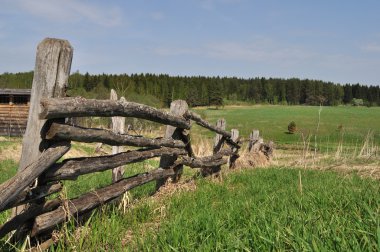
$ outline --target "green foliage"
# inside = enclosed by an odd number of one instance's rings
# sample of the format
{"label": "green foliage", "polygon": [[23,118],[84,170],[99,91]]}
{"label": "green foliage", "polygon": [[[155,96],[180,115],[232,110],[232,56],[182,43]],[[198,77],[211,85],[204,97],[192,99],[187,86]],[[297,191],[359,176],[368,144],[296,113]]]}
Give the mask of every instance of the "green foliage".
{"label": "green foliage", "polygon": [[288,131],[290,134],[294,134],[297,130],[297,127],[295,122],[293,121],[291,121],[288,125]]}
{"label": "green foliage", "polygon": [[352,101],[352,105],[355,106],[363,106],[364,104],[364,103],[363,99],[359,99],[353,98]]}

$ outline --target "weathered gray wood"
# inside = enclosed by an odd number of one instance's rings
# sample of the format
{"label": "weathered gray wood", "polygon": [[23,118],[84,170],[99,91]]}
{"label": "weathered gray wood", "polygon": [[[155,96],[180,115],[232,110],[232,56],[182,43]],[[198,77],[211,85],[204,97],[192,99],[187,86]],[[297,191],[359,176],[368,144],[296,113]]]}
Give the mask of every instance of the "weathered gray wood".
{"label": "weathered gray wood", "polygon": [[38,158],[42,151],[48,147],[48,143],[41,138],[46,120],[41,120],[37,117],[41,111],[40,102],[42,98],[64,97],[67,86],[70,70],[73,52],[73,49],[68,41],[56,39],[46,38],[38,45],[35,65],[33,82],[31,92],[31,96],[27,127],[23,139],[21,158],[19,164],[19,170],[23,169]]}
{"label": "weathered gray wood", "polygon": [[188,156],[193,157],[195,157],[195,154],[191,144],[191,140],[190,131],[186,130],[184,130],[180,133],[182,133],[181,140],[183,141],[175,140],[171,140],[173,141],[181,143],[185,145],[185,148],[188,153]]}
{"label": "weathered gray wood", "polygon": [[13,177],[0,185],[0,211],[4,209],[9,203],[16,199],[21,192],[26,188],[39,176],[46,170],[50,167],[66,153],[70,148],[70,144],[66,142],[67,143],[63,142],[55,144],[48,149],[43,152],[35,161],[22,170],[21,170]]}
{"label": "weathered gray wood", "polygon": [[43,178],[43,181],[70,180],[74,180],[80,175],[96,172],[100,172],[127,164],[133,163],[152,158],[165,155],[176,159],[176,156],[181,155],[186,155],[187,153],[185,149],[171,148],[163,147],[158,149],[150,149],[136,150],[124,152],[118,154],[106,156],[90,157],[68,159],[63,161],[62,163],[55,164],[52,168],[47,171]]}
{"label": "weathered gray wood", "polygon": [[56,182],[51,184],[47,185],[38,186],[38,187],[30,189],[28,188],[19,194],[18,194],[16,198],[15,198],[6,205],[3,210],[4,210],[20,205],[32,202],[60,191],[62,188],[62,184],[58,182]]}
{"label": "weathered gray wood", "polygon": [[[183,119],[183,115],[188,111],[188,104],[183,100],[176,100],[171,103],[170,110],[171,114]],[[166,128],[165,137],[166,138],[171,138],[175,140],[181,140],[183,137],[183,129],[168,125]],[[177,158],[178,157],[174,156],[163,155],[160,160],[160,167],[164,168],[171,167],[174,163]],[[179,165],[178,170],[178,174],[174,175],[172,180],[175,182],[179,179],[183,169],[183,165]],[[158,189],[163,185],[165,184],[166,180],[167,179],[160,179],[162,180],[158,180],[156,185],[156,189]],[[188,123],[187,120],[186,123]]]}
{"label": "weathered gray wood", "polygon": [[127,135],[117,134],[109,130],[88,128],[82,128],[84,127],[65,125],[67,124],[52,123],[46,135],[46,139],[59,140],[71,140],[75,141],[91,143],[95,142],[99,142],[110,145],[118,145],[116,146],[124,145],[140,147],[161,147],[184,148],[185,144],[179,140],[175,140],[168,138],[147,138],[140,136]]}
{"label": "weathered gray wood", "polygon": [[[124,134],[125,126],[125,117],[113,117],[111,118],[112,122],[112,131],[116,134]],[[123,165],[119,167],[117,167],[112,170],[112,181],[115,182],[119,180],[123,177],[124,171]],[[120,146],[112,146],[112,154],[117,154],[121,152],[122,152],[122,147]],[[117,101],[117,95],[115,90],[111,88],[110,100]],[[123,96],[120,100],[124,103],[125,100]]]}
{"label": "weathered gray wood", "polygon": [[249,144],[248,148],[249,152],[258,152],[262,144],[264,143],[262,138],[260,138],[259,134],[259,130],[254,129],[251,133],[250,135]]}
{"label": "weathered gray wood", "polygon": [[[217,133],[215,137],[214,142],[213,153],[215,154],[219,151],[220,151],[223,146],[225,138],[224,139],[223,135]],[[223,119],[219,119],[216,124],[216,127],[220,129],[225,130],[226,126],[226,122],[225,119],[221,118]]]}
{"label": "weathered gray wood", "polygon": [[117,116],[134,117],[144,119],[185,129],[190,129],[190,124],[184,118],[177,116],[171,114],[146,105],[132,102],[124,101],[97,100],[91,99],[87,99],[80,97],[74,98],[48,99],[41,100],[42,110],[40,114],[41,119],[68,117],[97,116],[101,116],[110,117]]}
{"label": "weathered gray wood", "polygon": [[178,158],[175,162],[176,165],[184,165],[188,166],[192,168],[210,168],[218,166],[220,166],[229,162],[225,159],[223,159],[223,154],[218,154],[211,156],[202,157],[198,158],[194,158],[186,156],[182,156]]}
{"label": "weathered gray wood", "polygon": [[[71,65],[73,53],[73,49],[68,41],[64,40],[50,38],[46,38],[38,45],[37,49],[36,58],[33,81],[31,92],[30,106],[28,116],[28,122],[23,139],[22,150],[19,166],[20,171],[36,160],[43,151],[49,147],[49,143],[40,137],[45,133],[46,120],[39,120],[38,116],[41,111],[40,102],[42,98],[64,97],[67,86]],[[21,205],[13,210],[13,216],[23,210],[24,206]],[[21,239],[24,234],[20,234],[16,236]]]}
{"label": "weathered gray wood", "polygon": [[70,216],[77,217],[82,214],[92,210],[101,205],[111,201],[117,198],[127,191],[133,188],[158,179],[171,176],[176,174],[176,168],[164,169],[159,168],[154,170],[128,178],[124,178],[108,186],[85,194],[75,199],[69,200],[62,206],[51,212],[40,215],[35,220],[31,236],[36,235],[54,228],[59,224],[63,222]]}
{"label": "weathered gray wood", "polygon": [[[213,153],[214,155],[218,153],[222,148],[226,138],[223,135],[216,133],[216,135],[214,139]],[[212,167],[204,167],[201,171],[201,175],[205,177],[215,174],[217,176],[221,169],[221,165],[216,165]],[[226,127],[226,121],[222,118],[223,119],[219,119],[216,123],[216,128],[221,129],[219,130],[224,131]]]}
{"label": "weathered gray wood", "polygon": [[0,227],[0,238],[4,237],[7,234],[12,231],[20,228],[28,221],[36,217],[37,216],[55,209],[60,205],[61,201],[61,200],[57,199],[53,199],[53,200],[48,201],[41,204],[33,204],[29,207],[19,214],[15,216],[1,226]]}
{"label": "weathered gray wood", "polygon": [[227,138],[231,138],[231,133],[222,129],[217,126],[212,125],[208,122],[206,120],[202,119],[200,115],[196,114],[196,113],[188,110],[184,116],[185,118],[190,119],[194,121],[199,125],[210,130],[215,132]]}
{"label": "weathered gray wood", "polygon": [[[238,149],[236,148],[232,148],[233,154],[230,156],[229,161],[229,168],[232,169],[236,168],[236,161],[239,156],[238,153]],[[236,129],[232,129],[231,132],[231,140],[236,143],[240,142],[239,141],[239,131]]]}

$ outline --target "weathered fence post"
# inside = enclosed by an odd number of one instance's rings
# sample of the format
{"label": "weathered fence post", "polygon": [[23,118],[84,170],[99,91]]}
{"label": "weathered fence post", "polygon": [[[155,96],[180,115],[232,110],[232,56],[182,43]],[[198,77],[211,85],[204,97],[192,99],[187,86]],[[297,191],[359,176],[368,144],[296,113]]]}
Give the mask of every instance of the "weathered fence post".
{"label": "weathered fence post", "polygon": [[[188,109],[188,104],[183,100],[176,100],[171,103],[170,109],[170,113],[174,115],[182,117],[187,111]],[[183,129],[174,127],[169,125],[166,127],[165,138],[171,138],[175,140],[181,140],[183,139],[183,135],[182,133]],[[159,167],[163,168],[167,168],[173,165],[177,157],[175,156],[163,155],[160,160],[160,165]],[[177,181],[182,173],[183,167],[183,165],[179,165],[177,168],[177,174],[172,177],[173,181]],[[165,178],[157,180],[156,189],[158,189],[163,185],[164,185],[167,179]]]}
{"label": "weathered fence post", "polygon": [[[216,133],[216,135],[214,139],[213,153],[214,155],[220,151],[224,145],[225,139],[223,136],[223,135]],[[221,165],[209,168],[203,168],[201,171],[202,176],[205,177],[213,174],[218,175],[221,169]],[[217,127],[223,130],[225,130],[226,127],[226,123],[225,119],[222,118],[217,121],[216,126]]]}
{"label": "weathered fence post", "polygon": [[38,158],[42,151],[43,151],[48,147],[48,143],[42,139],[44,132],[44,126],[47,120],[40,120],[38,115],[41,111],[40,102],[41,98],[63,97],[66,95],[65,92],[67,88],[73,53],[73,49],[68,41],[50,38],[46,38],[38,45],[36,59],[33,81],[31,92],[31,96],[27,127],[23,139],[21,158],[19,164],[19,170],[21,170]]}
{"label": "weathered fence post", "polygon": [[[41,112],[40,101],[43,98],[62,97],[66,96],[65,92],[67,88],[73,53],[73,49],[67,40],[63,40],[50,38],[46,38],[38,45],[37,50],[35,67],[32,87],[30,104],[27,127],[23,139],[21,158],[19,164],[19,170],[22,170],[29,165],[38,159],[42,152],[48,148],[50,143],[43,139],[46,129],[47,120],[39,120],[39,113]],[[15,208],[14,214],[20,213],[24,207],[22,206]]]}
{"label": "weathered fence post", "polygon": [[[233,152],[229,159],[229,167],[230,169],[234,169],[236,167],[235,163],[238,157],[239,157],[238,153],[238,149],[233,147],[232,148],[231,147],[232,151]],[[239,131],[236,129],[232,129],[231,132],[231,140],[236,143],[238,143],[239,137]]]}
{"label": "weathered fence post", "polygon": [[248,148],[249,152],[258,152],[261,145],[262,143],[263,145],[263,140],[259,135],[259,130],[254,129],[251,133],[249,139],[249,146]]}
{"label": "weathered fence post", "polygon": [[[125,117],[120,117],[116,116],[118,117],[113,117],[111,118],[112,122],[112,131],[115,133],[120,134],[124,134],[125,128]],[[123,177],[124,171],[124,170],[123,166],[115,168],[112,171],[112,182],[115,182],[119,180]],[[116,154],[121,152],[122,147],[120,146],[112,146],[112,154]],[[113,100],[118,100],[117,94],[115,90],[111,89],[110,99]],[[122,96],[120,100],[125,101],[125,100],[124,96],[123,98]]]}

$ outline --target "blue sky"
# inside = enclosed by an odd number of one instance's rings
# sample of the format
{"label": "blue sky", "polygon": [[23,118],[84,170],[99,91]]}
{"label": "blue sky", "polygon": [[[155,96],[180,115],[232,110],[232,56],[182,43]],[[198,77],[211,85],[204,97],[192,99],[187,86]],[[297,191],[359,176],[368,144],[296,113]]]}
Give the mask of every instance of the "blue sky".
{"label": "blue sky", "polygon": [[45,37],[55,37],[69,40],[74,48],[72,71],[96,73],[166,73],[172,75],[189,75],[253,77],[276,77],[287,78],[294,77],[325,80],[341,83],[360,83],[368,85],[380,85],[380,0],[314,0],[268,0],[264,1],[248,0],[138,0],[134,1],[40,0],[0,0],[0,72],[15,72],[28,71],[34,68],[35,52],[37,44]]}

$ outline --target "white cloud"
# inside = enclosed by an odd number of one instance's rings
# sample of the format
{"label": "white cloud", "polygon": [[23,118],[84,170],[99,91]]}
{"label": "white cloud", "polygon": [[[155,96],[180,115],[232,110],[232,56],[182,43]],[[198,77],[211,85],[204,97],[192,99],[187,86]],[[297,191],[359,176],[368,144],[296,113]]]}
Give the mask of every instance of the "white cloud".
{"label": "white cloud", "polygon": [[242,0],[201,0],[200,2],[200,6],[202,9],[209,10],[214,10],[215,6],[221,4],[237,4],[242,2]]}
{"label": "white cloud", "polygon": [[226,41],[222,41],[210,43],[196,47],[177,47],[173,46],[169,47],[160,47],[155,49],[154,52],[161,56],[193,55],[201,56],[209,58],[219,59],[229,61],[263,62],[268,63],[277,61],[287,65],[302,61],[309,60],[318,57],[318,53],[313,52],[300,47],[290,46],[282,46],[270,39],[261,37],[254,40],[246,42]]}
{"label": "white cloud", "polygon": [[14,0],[12,4],[14,4],[25,12],[35,16],[53,21],[78,22],[83,21],[83,20],[103,26],[108,27],[116,26],[120,24],[122,20],[121,10],[116,7],[110,7],[98,6],[90,2],[86,2],[77,0],[68,0],[64,1],[56,0],[36,0],[32,1],[26,0]]}
{"label": "white cloud", "polygon": [[368,44],[361,47],[361,48],[363,51],[375,53],[380,53],[380,44],[378,43],[370,43]]}
{"label": "white cloud", "polygon": [[165,17],[164,13],[162,12],[152,12],[154,13],[150,13],[152,14],[150,15],[153,20],[159,21],[164,19]]}

